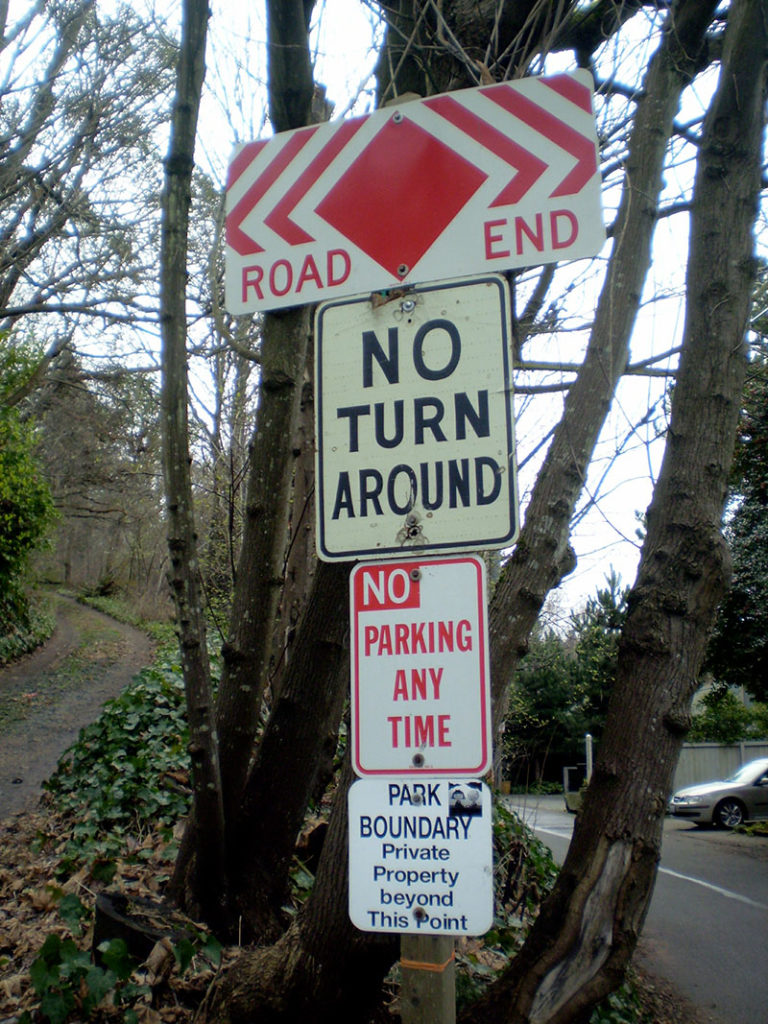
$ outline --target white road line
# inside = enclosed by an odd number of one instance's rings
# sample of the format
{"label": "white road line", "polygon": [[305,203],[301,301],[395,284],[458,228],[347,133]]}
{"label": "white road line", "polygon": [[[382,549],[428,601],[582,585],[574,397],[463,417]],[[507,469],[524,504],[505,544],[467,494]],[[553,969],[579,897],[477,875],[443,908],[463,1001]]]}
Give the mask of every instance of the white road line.
{"label": "white road line", "polygon": [[697,878],[680,873],[668,868],[660,867],[659,872],[681,880],[696,884],[727,898],[737,901],[758,909],[768,911],[768,905],[764,904],[732,891]]}
{"label": "white road line", "polygon": [[[768,911],[768,905],[722,887],[691,876],[686,875],[665,867],[660,867],[659,872],[668,876],[697,885],[714,892],[726,898],[731,899],[760,910]],[[534,828],[537,833],[544,834],[563,839],[571,838],[569,832],[560,831],[534,826],[529,823],[529,827]]]}

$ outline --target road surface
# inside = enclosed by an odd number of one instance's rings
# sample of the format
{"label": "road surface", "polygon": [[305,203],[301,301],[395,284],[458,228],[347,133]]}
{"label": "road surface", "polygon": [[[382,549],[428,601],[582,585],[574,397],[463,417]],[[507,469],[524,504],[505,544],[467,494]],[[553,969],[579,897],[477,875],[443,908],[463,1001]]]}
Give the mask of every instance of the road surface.
{"label": "road surface", "polygon": [[[665,822],[661,866],[637,957],[652,973],[669,980],[682,995],[704,1011],[713,1024],[768,1024],[768,839],[743,836],[734,833],[700,829],[689,823],[669,818]],[[565,811],[563,797],[508,798],[509,804],[552,849],[556,861],[563,862],[575,819]]]}
{"label": "road surface", "polygon": [[52,774],[62,753],[76,740],[81,728],[95,720],[104,702],[117,696],[139,670],[152,662],[152,643],[146,635],[62,595],[56,595],[56,629],[48,642],[30,655],[0,670],[0,819],[33,807],[40,795],[42,782]]}

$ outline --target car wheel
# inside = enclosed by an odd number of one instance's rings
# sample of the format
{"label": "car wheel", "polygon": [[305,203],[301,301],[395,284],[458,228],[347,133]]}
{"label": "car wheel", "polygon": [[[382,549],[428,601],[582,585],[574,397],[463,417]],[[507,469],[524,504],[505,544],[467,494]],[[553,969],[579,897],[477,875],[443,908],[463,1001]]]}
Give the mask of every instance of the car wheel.
{"label": "car wheel", "polygon": [[726,798],[716,806],[713,817],[714,823],[720,827],[732,829],[737,827],[743,823],[745,819],[745,809],[742,803],[738,800],[734,798]]}

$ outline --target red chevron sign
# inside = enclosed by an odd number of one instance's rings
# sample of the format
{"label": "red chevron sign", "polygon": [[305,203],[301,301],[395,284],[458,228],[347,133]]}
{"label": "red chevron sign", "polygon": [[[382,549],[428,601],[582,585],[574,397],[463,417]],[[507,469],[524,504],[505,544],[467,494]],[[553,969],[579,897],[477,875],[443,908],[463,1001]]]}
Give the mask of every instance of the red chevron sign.
{"label": "red chevron sign", "polygon": [[455,277],[595,255],[604,243],[591,78],[586,71],[475,88],[387,107],[364,117],[300,129],[240,147],[230,164],[227,186],[226,242],[226,306],[233,314],[272,309]]}

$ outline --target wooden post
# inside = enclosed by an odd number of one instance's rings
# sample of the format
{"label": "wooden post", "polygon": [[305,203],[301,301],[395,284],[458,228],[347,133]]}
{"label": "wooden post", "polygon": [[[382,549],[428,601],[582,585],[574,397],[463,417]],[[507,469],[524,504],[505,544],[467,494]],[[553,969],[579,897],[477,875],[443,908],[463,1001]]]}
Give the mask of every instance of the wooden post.
{"label": "wooden post", "polygon": [[401,980],[400,995],[402,1024],[456,1024],[455,973],[454,956],[455,942],[452,936],[402,934],[401,940]]}

